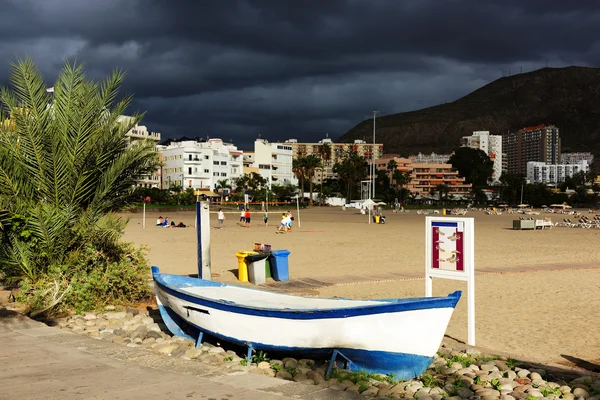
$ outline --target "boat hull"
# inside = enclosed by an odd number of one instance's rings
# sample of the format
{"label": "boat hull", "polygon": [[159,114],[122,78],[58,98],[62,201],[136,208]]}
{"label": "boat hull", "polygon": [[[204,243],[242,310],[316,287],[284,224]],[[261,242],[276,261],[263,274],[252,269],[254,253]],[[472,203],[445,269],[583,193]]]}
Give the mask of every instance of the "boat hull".
{"label": "boat hull", "polygon": [[163,319],[172,333],[195,340],[199,331],[241,346],[251,345],[254,349],[269,352],[288,353],[309,358],[329,358],[334,350],[338,350],[353,363],[348,367],[353,370],[365,370],[372,373],[394,374],[398,379],[409,379],[419,375],[428,367],[440,344],[460,293],[446,302],[440,302],[443,306],[439,307],[394,311],[384,303],[367,310],[335,310],[329,313],[307,312],[284,313],[270,312],[244,312],[231,305],[209,301],[189,295],[155,280],[157,299]]}

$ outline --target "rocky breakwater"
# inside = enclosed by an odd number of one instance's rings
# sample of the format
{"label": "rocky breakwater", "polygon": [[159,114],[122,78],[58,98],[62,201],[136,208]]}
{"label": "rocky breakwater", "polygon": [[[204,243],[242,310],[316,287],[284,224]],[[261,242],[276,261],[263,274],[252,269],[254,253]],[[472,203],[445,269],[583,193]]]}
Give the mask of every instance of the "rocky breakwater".
{"label": "rocky breakwater", "polygon": [[355,372],[334,368],[332,375],[326,379],[327,360],[317,360],[285,358],[281,360],[269,359],[268,354],[261,352],[255,353],[249,365],[243,354],[222,348],[218,342],[204,343],[197,349],[194,342],[167,334],[159,317],[131,308],[118,310],[109,305],[103,313],[88,313],[60,319],[55,322],[62,328],[100,340],[104,340],[164,356],[177,357],[194,362],[202,362],[218,366],[225,373],[237,371],[259,374],[340,391],[360,393],[364,396],[391,399],[408,398],[424,400],[461,399],[502,400],[535,400],[539,399],[600,400],[600,377],[584,376],[568,381],[549,376],[545,369],[538,369],[509,358],[482,354],[471,349],[464,352],[442,347],[434,359],[429,369],[418,378],[400,382],[393,376]]}

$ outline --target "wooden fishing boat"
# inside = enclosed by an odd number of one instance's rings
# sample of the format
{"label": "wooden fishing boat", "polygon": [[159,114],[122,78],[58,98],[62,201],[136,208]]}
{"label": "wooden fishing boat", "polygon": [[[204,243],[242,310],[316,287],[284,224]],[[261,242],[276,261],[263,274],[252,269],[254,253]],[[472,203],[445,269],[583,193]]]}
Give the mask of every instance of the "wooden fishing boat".
{"label": "wooden fishing boat", "polygon": [[375,300],[357,300],[302,297],[253,289],[200,279],[160,273],[158,267],[152,267],[158,305],[164,322],[172,333],[200,342],[204,332],[223,340],[255,350],[269,351],[317,359],[340,355],[348,361],[348,368],[352,370],[363,370],[373,373],[393,374],[399,379],[407,379],[420,375],[430,364],[440,345],[454,309],[462,294],[459,290],[446,297],[410,298]]}

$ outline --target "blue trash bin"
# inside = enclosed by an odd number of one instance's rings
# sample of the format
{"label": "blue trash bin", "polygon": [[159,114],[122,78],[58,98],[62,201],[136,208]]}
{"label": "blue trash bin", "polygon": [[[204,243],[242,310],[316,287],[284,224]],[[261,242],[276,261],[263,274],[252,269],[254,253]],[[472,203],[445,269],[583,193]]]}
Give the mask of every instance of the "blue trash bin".
{"label": "blue trash bin", "polygon": [[273,250],[272,253],[271,267],[272,271],[273,279],[277,281],[284,281],[289,280],[288,257],[291,251],[285,250]]}

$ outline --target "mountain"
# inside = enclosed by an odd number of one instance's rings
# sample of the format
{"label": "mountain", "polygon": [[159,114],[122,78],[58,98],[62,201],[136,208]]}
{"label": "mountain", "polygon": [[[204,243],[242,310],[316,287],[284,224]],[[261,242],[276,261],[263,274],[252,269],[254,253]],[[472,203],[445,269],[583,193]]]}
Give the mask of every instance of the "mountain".
{"label": "mountain", "polygon": [[[478,130],[488,130],[492,134],[504,134],[524,127],[542,124],[559,126],[563,151],[592,151],[598,158],[600,151],[600,68],[568,67],[563,68],[545,68],[531,72],[500,78],[453,102],[419,110],[378,117],[376,121],[376,142],[384,144],[384,153],[398,153],[404,156],[419,153],[448,153],[459,145],[460,138]],[[356,139],[372,140],[372,118],[359,123],[340,138],[339,142],[350,142]]]}

